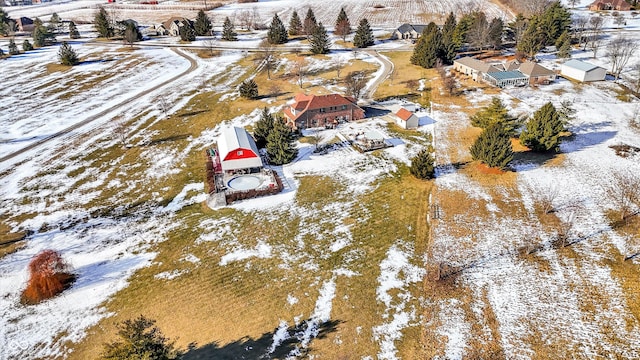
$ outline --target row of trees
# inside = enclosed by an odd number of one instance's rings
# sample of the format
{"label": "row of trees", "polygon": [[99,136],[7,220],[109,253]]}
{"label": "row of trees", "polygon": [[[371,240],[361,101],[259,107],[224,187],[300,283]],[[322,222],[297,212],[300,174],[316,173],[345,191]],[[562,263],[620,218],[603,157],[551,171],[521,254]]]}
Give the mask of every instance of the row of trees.
{"label": "row of trees", "polygon": [[295,135],[292,129],[286,123],[282,116],[278,114],[274,115],[270,113],[268,109],[264,107],[260,119],[256,122],[254,130],[254,137],[256,141],[256,145],[260,148],[265,148],[269,159],[270,163],[277,165],[285,164],[294,160],[298,153],[295,143]]}
{"label": "row of trees", "polygon": [[513,137],[518,136],[518,132],[524,123],[524,128],[519,134],[519,140],[521,144],[536,152],[555,152],[559,150],[562,134],[566,129],[566,125],[575,112],[567,102],[563,102],[559,111],[550,101],[536,111],[530,119],[518,118],[511,115],[499,98],[494,97],[491,104],[481,109],[471,119],[472,125],[485,129],[471,147],[470,151],[473,159],[483,162],[488,166],[502,169],[506,168],[513,159],[514,154],[511,141]]}

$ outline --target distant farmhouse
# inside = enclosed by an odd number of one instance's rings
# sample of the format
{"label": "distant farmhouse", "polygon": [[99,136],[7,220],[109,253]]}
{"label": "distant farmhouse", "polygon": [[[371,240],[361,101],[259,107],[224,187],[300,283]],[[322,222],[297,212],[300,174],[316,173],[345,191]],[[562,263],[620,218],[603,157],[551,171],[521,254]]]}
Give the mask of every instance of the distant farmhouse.
{"label": "distant farmhouse", "polygon": [[623,0],[597,0],[589,5],[589,10],[594,11],[610,10],[623,11],[631,11],[631,5],[627,2]]}
{"label": "distant farmhouse", "polygon": [[317,127],[333,127],[342,122],[362,119],[365,117],[364,112],[356,103],[355,98],[342,96],[338,94],[322,95],[313,95],[297,94],[294,99],[293,103],[286,107],[283,112],[288,124],[294,129],[303,129]]}
{"label": "distant farmhouse", "polygon": [[561,68],[561,75],[568,78],[582,82],[601,81],[605,79],[606,75],[606,69],[603,68],[590,63],[573,59],[564,63]]}
{"label": "distant farmhouse", "polygon": [[183,17],[174,17],[162,23],[162,27],[165,33],[162,35],[176,36],[180,36],[180,28],[187,26],[193,27],[193,21]]}
{"label": "distant farmhouse", "polygon": [[15,20],[18,32],[31,32],[35,29],[34,23],[32,19],[27,17],[20,17]]}
{"label": "distant farmhouse", "polygon": [[427,25],[420,25],[404,23],[392,33],[392,39],[418,39],[422,34]]}
{"label": "distant farmhouse", "polygon": [[515,60],[505,63],[500,63],[492,64],[470,57],[464,57],[459,59],[454,60],[454,70],[471,77],[475,81],[484,81],[497,87],[534,85],[543,84],[548,84],[556,80],[556,73],[553,71],[533,62],[529,62],[521,63]]}

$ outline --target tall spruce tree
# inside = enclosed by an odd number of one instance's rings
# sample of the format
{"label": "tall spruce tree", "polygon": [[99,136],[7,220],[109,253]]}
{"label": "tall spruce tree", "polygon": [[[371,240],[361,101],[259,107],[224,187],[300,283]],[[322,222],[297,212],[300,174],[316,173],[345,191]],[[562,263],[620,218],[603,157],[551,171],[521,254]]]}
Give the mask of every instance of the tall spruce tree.
{"label": "tall spruce tree", "polygon": [[22,45],[24,53],[25,52],[33,50],[33,45],[26,39],[25,39]]}
{"label": "tall spruce tree", "polygon": [[179,29],[179,34],[182,41],[187,42],[195,41],[196,39],[196,33],[194,28],[190,22],[186,20],[183,20],[182,25]]}
{"label": "tall spruce tree", "polygon": [[33,42],[35,47],[41,47],[55,42],[55,36],[51,33],[47,27],[43,25],[42,21],[38,17],[34,21],[34,29],[32,33]]}
{"label": "tall spruce tree", "polygon": [[68,28],[69,33],[69,37],[72,39],[76,39],[80,38],[80,34],[77,28],[77,27],[73,21],[69,21]]}
{"label": "tall spruce tree", "polygon": [[303,26],[300,18],[297,12],[294,10],[292,13],[289,23],[289,27],[288,31],[289,35],[293,36],[297,36],[302,34],[303,30]]}
{"label": "tall spruce tree", "polygon": [[410,172],[411,174],[420,179],[426,180],[434,177],[435,171],[435,162],[430,148],[423,148],[417,155],[411,159]]}
{"label": "tall spruce tree", "polygon": [[413,53],[410,59],[412,64],[421,66],[425,68],[432,68],[440,63],[444,63],[445,57],[441,31],[434,22],[430,22],[424,30],[414,49]]}
{"label": "tall spruce tree", "polygon": [[493,124],[484,130],[476,140],[470,149],[473,160],[478,160],[490,167],[505,169],[513,159],[513,150],[510,137],[501,124]]}
{"label": "tall spruce tree", "polygon": [[334,34],[341,37],[343,41],[346,41],[346,36],[351,33],[352,29],[351,30],[351,25],[346,13],[342,7],[341,10],[336,20]]}
{"label": "tall spruce tree", "polygon": [[271,163],[275,165],[280,165],[289,163],[296,158],[298,152],[295,146],[295,137],[293,131],[285,122],[281,116],[276,116],[273,122],[273,126],[267,137],[266,149]]}
{"label": "tall spruce tree", "polygon": [[561,140],[560,135],[565,129],[561,116],[551,102],[548,102],[533,114],[533,117],[527,122],[525,130],[520,134],[520,142],[534,151],[541,152],[558,151]]}
{"label": "tall spruce tree", "polygon": [[374,37],[368,21],[365,17],[359,23],[356,33],[354,37],[353,43],[356,48],[365,48],[374,45]]}
{"label": "tall spruce tree", "polygon": [[265,107],[262,112],[259,120],[255,123],[254,130],[254,138],[259,149],[260,148],[264,148],[266,145],[268,136],[272,129],[274,125],[274,117],[270,114],[269,110]]}
{"label": "tall spruce tree", "polygon": [[309,40],[311,47],[311,52],[314,54],[327,54],[329,51],[330,44],[327,32],[322,23],[323,22],[319,22],[315,27],[311,36]]}
{"label": "tall spruce tree", "polygon": [[17,46],[13,38],[11,38],[9,42],[8,49],[9,54],[12,55],[18,55],[19,53],[18,47]]}
{"label": "tall spruce tree", "polygon": [[125,41],[128,45],[132,46],[134,42],[142,41],[143,37],[140,31],[134,22],[129,21],[125,23],[125,28],[123,36]]}
{"label": "tall spruce tree", "polygon": [[222,40],[231,41],[237,41],[237,34],[234,30],[234,27],[231,21],[227,16],[223,24],[223,28],[221,36]]}
{"label": "tall spruce tree", "polygon": [[198,11],[194,24],[194,28],[196,36],[207,36],[211,35],[212,24],[205,12],[202,9]]}
{"label": "tall spruce tree", "polygon": [[514,135],[517,129],[520,125],[519,119],[510,115],[507,109],[498,97],[493,97],[491,104],[482,108],[471,117],[471,124],[474,126],[486,129],[490,126],[496,124],[500,124],[509,135]]}
{"label": "tall spruce tree", "polygon": [[317,26],[317,22],[314,14],[312,9],[310,8],[309,8],[306,15],[305,19],[303,23],[303,29],[304,33],[308,38],[311,37],[314,32],[314,31]]}
{"label": "tall spruce tree", "polygon": [[9,35],[9,31],[10,23],[15,21],[7,14],[7,13],[4,9],[0,7],[0,35],[5,36]]}
{"label": "tall spruce tree", "polygon": [[94,17],[94,27],[98,34],[102,38],[110,38],[114,36],[115,31],[110,17],[106,10],[101,6],[100,6]]}
{"label": "tall spruce tree", "polygon": [[63,42],[59,49],[58,53],[58,57],[60,61],[60,63],[64,65],[71,66],[75,65],[79,63],[79,59],[77,54],[73,48],[66,42]]}
{"label": "tall spruce tree", "polygon": [[557,51],[557,57],[560,58],[570,58],[571,56],[571,39],[569,33],[565,31],[558,39],[555,44]]}
{"label": "tall spruce tree", "polygon": [[283,23],[276,13],[275,13],[267,34],[267,41],[271,44],[285,44],[288,40],[288,36],[287,31]]}
{"label": "tall spruce tree", "polygon": [[502,43],[504,24],[502,20],[498,18],[493,18],[489,25],[488,32],[488,36],[489,44],[494,50],[502,48]]}
{"label": "tall spruce tree", "polygon": [[444,56],[444,60],[445,64],[452,64],[455,57],[460,48],[461,44],[458,43],[455,38],[455,32],[457,25],[456,18],[452,11],[448,16],[442,28],[442,39]]}

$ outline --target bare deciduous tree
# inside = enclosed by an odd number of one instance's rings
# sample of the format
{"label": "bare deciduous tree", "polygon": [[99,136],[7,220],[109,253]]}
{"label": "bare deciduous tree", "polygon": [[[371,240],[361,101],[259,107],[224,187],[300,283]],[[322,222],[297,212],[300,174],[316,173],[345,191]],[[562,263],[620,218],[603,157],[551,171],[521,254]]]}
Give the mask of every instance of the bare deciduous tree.
{"label": "bare deciduous tree", "polygon": [[158,105],[159,109],[163,112],[165,118],[169,117],[168,116],[169,107],[169,103],[168,102],[164,96],[160,96],[158,100]]}
{"label": "bare deciduous tree", "polygon": [[304,57],[297,57],[294,62],[293,65],[293,72],[294,74],[297,78],[297,82],[298,86],[302,89],[303,87],[304,79],[308,71],[307,67],[307,63]]}
{"label": "bare deciduous tree", "polygon": [[589,22],[589,18],[585,16],[577,16],[572,19],[573,24],[572,28],[574,32],[574,36],[577,40],[578,46],[584,45],[583,50],[585,50],[587,45],[588,36],[587,35],[587,31]]}
{"label": "bare deciduous tree", "polygon": [[267,72],[267,78],[270,80],[271,71],[276,67],[278,62],[277,55],[272,44],[270,44],[266,39],[260,42],[259,51],[258,51],[255,58],[258,63],[258,68],[262,70]]}
{"label": "bare deciduous tree", "polygon": [[575,212],[571,212],[567,216],[563,218],[559,218],[559,221],[555,228],[556,232],[556,236],[552,244],[556,247],[565,247],[571,244],[571,239],[575,236],[574,232],[575,224]]}
{"label": "bare deciduous tree", "polygon": [[542,211],[547,214],[554,212],[555,208],[554,203],[560,194],[559,190],[555,185],[551,184],[545,185],[537,184],[530,188],[531,192],[536,199],[540,205]]}
{"label": "bare deciduous tree", "polygon": [[346,58],[342,56],[334,56],[331,61],[332,66],[336,71],[338,80],[339,78],[340,80],[340,73],[342,69],[346,66],[347,62]]}
{"label": "bare deciduous tree", "polygon": [[216,55],[216,43],[214,38],[212,37],[205,39],[203,43],[203,44],[209,51],[210,56],[212,57]]}
{"label": "bare deciduous tree", "polygon": [[640,207],[640,175],[624,171],[614,172],[612,180],[606,189],[606,191],[611,201],[620,215],[620,220],[625,221],[637,212]]}
{"label": "bare deciduous tree", "polygon": [[593,53],[593,58],[597,58],[597,52],[601,45],[602,40],[603,28],[603,21],[604,23],[603,17],[599,16],[592,16],[589,21],[590,29],[589,46]]}
{"label": "bare deciduous tree", "polygon": [[611,73],[614,75],[616,80],[618,80],[622,71],[639,47],[638,42],[632,39],[624,37],[619,37],[610,41],[607,47],[607,55],[612,65]]}
{"label": "bare deciduous tree", "polygon": [[619,29],[624,25],[626,24],[626,20],[623,13],[618,13],[614,15],[614,22],[617,26],[618,30]]}
{"label": "bare deciduous tree", "polygon": [[351,96],[357,100],[359,99],[366,85],[367,81],[366,77],[364,72],[359,71],[350,72],[345,78],[346,92],[347,95]]}
{"label": "bare deciduous tree", "polygon": [[244,28],[246,31],[250,31],[252,27],[253,23],[252,11],[248,10],[243,10],[238,13],[236,17],[239,23],[240,27]]}
{"label": "bare deciduous tree", "polygon": [[114,138],[118,140],[121,144],[125,148],[129,147],[128,142],[127,135],[128,137],[126,122],[122,121],[116,124],[113,129],[113,134]]}

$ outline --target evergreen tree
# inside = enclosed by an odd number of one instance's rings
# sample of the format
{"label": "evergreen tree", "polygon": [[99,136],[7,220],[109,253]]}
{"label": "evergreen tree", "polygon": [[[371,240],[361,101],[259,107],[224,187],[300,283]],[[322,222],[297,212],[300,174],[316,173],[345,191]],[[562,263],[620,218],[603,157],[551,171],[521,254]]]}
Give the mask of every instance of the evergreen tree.
{"label": "evergreen tree", "polygon": [[316,26],[315,26],[312,34],[309,40],[311,46],[311,50],[313,54],[325,54],[329,52],[329,48],[330,44],[327,32],[322,23],[321,22]]}
{"label": "evergreen tree", "polygon": [[335,32],[334,30],[335,35],[340,36],[344,42],[346,40],[346,36],[351,33],[352,29],[351,30],[351,25],[346,13],[342,7],[335,24]]}
{"label": "evergreen tree", "polygon": [[494,18],[489,25],[489,42],[491,46],[492,46],[494,50],[502,48],[502,42],[504,23],[500,18]]}
{"label": "evergreen tree", "polygon": [[55,42],[55,36],[45,27],[40,19],[36,18],[34,21],[34,29],[32,33],[32,37],[34,42],[34,47],[42,47],[48,44]]}
{"label": "evergreen tree", "polygon": [[535,16],[530,19],[526,29],[523,34],[516,48],[520,52],[531,58],[543,48],[545,43],[545,34],[537,17]]}
{"label": "evergreen tree", "polygon": [[432,68],[440,64],[444,63],[445,56],[444,52],[444,48],[442,40],[442,33],[435,23],[431,22],[424,30],[422,35],[416,45],[410,60],[412,64],[421,66],[425,68]]}
{"label": "evergreen tree", "polygon": [[294,10],[291,16],[289,23],[289,27],[288,31],[289,35],[293,36],[297,36],[302,34],[303,30],[303,28],[301,20],[299,16],[295,10]]}
{"label": "evergreen tree", "polygon": [[286,28],[276,13],[272,20],[271,25],[267,34],[267,39],[270,44],[285,44],[288,40],[288,36]]}
{"label": "evergreen tree", "polygon": [[141,315],[133,320],[127,320],[117,325],[119,340],[109,343],[105,343],[103,352],[100,356],[100,360],[130,360],[139,359],[168,360],[181,359],[182,353],[174,348],[174,343],[164,336],[160,330],[155,325],[155,321]]}
{"label": "evergreen tree", "polygon": [[52,32],[56,33],[60,31],[62,24],[62,23],[61,19],[58,14],[54,12],[51,16],[49,21],[50,29]]}
{"label": "evergreen tree", "polygon": [[114,36],[114,29],[109,15],[105,9],[101,6],[100,6],[94,17],[94,27],[100,37],[105,38],[110,38]]}
{"label": "evergreen tree", "polygon": [[181,25],[184,25],[179,28],[179,34],[182,41],[187,42],[195,41],[196,39],[196,33],[192,25],[189,21],[184,20]]}
{"label": "evergreen tree", "polygon": [[260,118],[256,123],[254,127],[254,138],[259,149],[260,148],[264,148],[266,145],[268,136],[272,129],[274,125],[274,117],[270,114],[268,109],[265,107],[262,112]]}
{"label": "evergreen tree", "polygon": [[58,57],[62,65],[72,66],[78,64],[79,60],[78,56],[74,49],[66,42],[63,42],[58,52]]}
{"label": "evergreen tree", "polygon": [[235,31],[234,32],[234,27],[229,18],[227,17],[226,16],[223,26],[222,34],[221,36],[222,40],[231,41],[237,41],[237,35]]}
{"label": "evergreen tree", "polygon": [[289,163],[295,159],[298,152],[295,146],[295,139],[293,131],[285,122],[282,117],[276,116],[273,121],[273,126],[267,137],[266,149],[271,163],[275,165],[280,165]]}
{"label": "evergreen tree", "polygon": [[374,45],[374,36],[367,19],[363,18],[359,23],[356,33],[354,37],[353,43],[356,48],[365,48]]}
{"label": "evergreen tree", "polygon": [[571,39],[569,33],[565,31],[558,39],[555,44],[557,51],[557,57],[560,58],[570,58],[571,56]]}
{"label": "evergreen tree", "polygon": [[527,122],[525,131],[521,132],[520,142],[534,151],[544,152],[549,151],[558,151],[560,143],[560,134],[565,130],[561,116],[552,103],[549,102],[536,111],[531,119]]}
{"label": "evergreen tree", "polygon": [[416,177],[425,180],[430,179],[434,177],[435,169],[435,162],[433,157],[432,152],[429,148],[425,148],[420,151],[411,161],[410,169],[410,173]]}
{"label": "evergreen tree", "polygon": [[497,124],[501,125],[506,132],[510,135],[514,135],[520,124],[519,120],[509,114],[507,109],[498,97],[493,97],[490,105],[484,107],[471,117],[471,125],[485,129],[492,125]]}
{"label": "evergreen tree", "polygon": [[74,22],[72,21],[70,21],[68,27],[69,33],[69,37],[72,39],[76,39],[80,38],[80,34]]}
{"label": "evergreen tree", "polygon": [[143,38],[141,33],[138,28],[134,22],[129,21],[125,23],[124,37],[125,41],[131,46],[135,42],[141,41]]}
{"label": "evergreen tree", "polygon": [[442,28],[442,39],[444,56],[444,60],[445,64],[452,64],[455,57],[457,53],[460,48],[461,44],[456,41],[455,34],[457,24],[455,16],[452,11],[448,16]]}
{"label": "evergreen tree", "polygon": [[508,29],[507,32],[507,38],[512,41],[514,41],[517,46],[528,26],[528,21],[522,13],[518,13],[513,21],[507,24]]}
{"label": "evergreen tree", "polygon": [[486,164],[487,166],[505,169],[513,159],[513,150],[510,137],[501,124],[493,124],[484,130],[476,140],[470,149],[473,160],[477,160]]}
{"label": "evergreen tree", "polygon": [[25,52],[33,50],[33,47],[31,43],[26,39],[25,39],[22,45],[24,53]]}
{"label": "evergreen tree", "polygon": [[545,11],[539,16],[540,27],[544,35],[544,45],[553,45],[560,36],[566,31],[570,31],[571,19],[571,14],[567,8],[562,5],[558,0],[546,7]]}
{"label": "evergreen tree", "polygon": [[303,29],[304,33],[308,38],[311,37],[314,32],[314,31],[317,26],[318,25],[314,14],[311,8],[309,8],[306,15],[303,25]]}
{"label": "evergreen tree", "polygon": [[10,22],[14,22],[6,12],[3,8],[0,7],[0,35],[7,36],[9,32]]}
{"label": "evergreen tree", "polygon": [[469,13],[461,17],[457,24],[453,34],[453,39],[454,43],[460,48],[465,44],[469,31],[473,24],[475,19],[473,14]]}
{"label": "evergreen tree", "polygon": [[201,8],[197,14],[194,24],[194,28],[196,36],[206,36],[211,35],[212,25],[210,20]]}
{"label": "evergreen tree", "polygon": [[242,82],[239,87],[239,91],[241,96],[248,99],[257,99],[258,97],[258,86],[256,82],[252,79],[250,79]]}
{"label": "evergreen tree", "polygon": [[18,55],[19,53],[18,47],[17,46],[13,38],[11,38],[9,42],[8,49],[9,54],[12,55]]}

